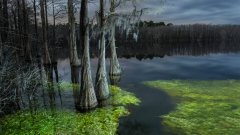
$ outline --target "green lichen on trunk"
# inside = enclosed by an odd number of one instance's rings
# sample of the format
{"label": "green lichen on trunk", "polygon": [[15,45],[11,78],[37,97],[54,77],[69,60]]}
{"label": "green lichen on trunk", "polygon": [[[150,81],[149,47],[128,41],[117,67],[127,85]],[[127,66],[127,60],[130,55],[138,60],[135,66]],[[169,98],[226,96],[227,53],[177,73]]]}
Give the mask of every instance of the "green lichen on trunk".
{"label": "green lichen on trunk", "polygon": [[111,88],[112,91],[111,106],[106,107],[102,108],[97,108],[96,110],[86,113],[78,113],[68,110],[63,110],[51,109],[53,110],[40,109],[33,113],[27,110],[19,112],[15,114],[6,116],[0,120],[0,124],[3,130],[0,130],[0,134],[16,135],[24,135],[26,134],[30,135],[37,134],[46,135],[63,134],[86,135],[115,135],[117,130],[119,118],[128,114],[129,114],[128,110],[126,109],[126,105],[132,104],[137,105],[140,101],[131,93],[124,91],[117,87],[113,86]]}
{"label": "green lichen on trunk", "polygon": [[169,131],[174,132],[179,134],[196,135],[218,135],[222,134],[227,135],[235,135],[240,133],[240,80],[219,80],[215,81],[211,80],[207,81],[200,81],[178,80],[171,80],[169,81],[159,81],[145,82],[146,85],[165,91],[177,101],[177,106],[175,111],[160,117],[164,118],[163,119],[163,123]]}

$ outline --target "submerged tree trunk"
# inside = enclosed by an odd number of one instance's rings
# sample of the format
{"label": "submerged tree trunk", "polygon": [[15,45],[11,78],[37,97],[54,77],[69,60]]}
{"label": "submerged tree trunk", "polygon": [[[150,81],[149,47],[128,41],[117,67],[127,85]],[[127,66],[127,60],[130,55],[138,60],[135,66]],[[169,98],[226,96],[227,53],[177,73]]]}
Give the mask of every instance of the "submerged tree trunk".
{"label": "submerged tree trunk", "polygon": [[105,58],[105,39],[104,22],[105,24],[104,15],[104,0],[100,0],[100,10],[99,14],[101,31],[100,38],[100,45],[99,56],[98,67],[96,79],[96,92],[98,100],[104,100],[108,98],[110,94],[108,85],[107,78]]}
{"label": "submerged tree trunk", "polygon": [[116,51],[115,38],[115,26],[112,26],[111,30],[111,34],[110,49],[110,70],[109,72],[110,76],[117,76],[121,75],[122,70],[121,69],[118,59]]}
{"label": "submerged tree trunk", "polygon": [[119,75],[115,76],[117,75],[113,76],[111,76],[109,77],[111,85],[119,86],[121,80],[121,76]]}
{"label": "submerged tree trunk", "polygon": [[80,101],[78,109],[85,110],[91,109],[96,107],[98,103],[97,100],[93,85],[92,81],[91,72],[90,62],[89,45],[89,29],[88,10],[88,0],[82,0],[81,2],[80,21],[80,33],[81,45],[83,46],[82,59],[81,81],[80,97]]}
{"label": "submerged tree trunk", "polygon": [[80,75],[79,77],[80,73],[80,69],[81,69],[80,67],[72,66],[71,67],[71,79],[73,86],[72,84],[73,92],[74,102],[76,107],[78,107],[78,104],[80,100],[79,99],[79,93],[80,91],[79,87],[76,86],[80,84]]}
{"label": "submerged tree trunk", "polygon": [[51,61],[48,48],[48,42],[47,33],[46,18],[44,3],[44,0],[40,0],[41,13],[42,27],[43,40],[44,48],[44,64],[51,64]]}
{"label": "submerged tree trunk", "polygon": [[78,57],[77,50],[76,40],[75,25],[75,20],[74,13],[73,0],[68,0],[68,19],[69,25],[68,23],[69,27],[69,39],[70,55],[70,62],[72,66],[80,66],[80,61]]}
{"label": "submerged tree trunk", "polygon": [[[111,31],[110,46],[110,68],[109,75],[112,76],[117,76],[118,74],[118,77],[121,73],[121,68],[117,57],[115,39],[115,25],[114,23],[111,27]],[[111,0],[111,5],[110,10],[111,16],[113,16],[114,18],[115,10],[115,0]]]}

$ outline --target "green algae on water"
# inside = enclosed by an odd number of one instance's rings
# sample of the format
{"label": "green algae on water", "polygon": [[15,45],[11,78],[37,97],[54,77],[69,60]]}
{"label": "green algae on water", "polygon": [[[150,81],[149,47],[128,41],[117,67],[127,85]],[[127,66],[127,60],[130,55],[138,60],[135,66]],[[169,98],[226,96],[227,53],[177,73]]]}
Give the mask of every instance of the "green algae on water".
{"label": "green algae on water", "polygon": [[170,80],[168,81],[160,81],[144,82],[148,86],[153,87],[166,92],[171,96],[176,99],[181,99],[177,104],[176,110],[168,114],[161,116],[163,119],[163,123],[169,131],[174,132],[179,134],[194,135],[238,135],[240,132],[240,80],[217,80],[201,81],[179,80]]}
{"label": "green algae on water", "polygon": [[0,120],[0,125],[1,123],[2,130],[0,134],[13,135],[27,135],[25,134],[32,135],[36,134],[47,135],[53,135],[57,134],[61,135],[65,134],[84,135],[115,135],[118,125],[119,118],[122,116],[128,115],[129,113],[124,105],[134,104],[132,105],[138,105],[140,101],[131,93],[124,91],[117,87],[111,85],[111,89],[113,94],[111,99],[112,101],[112,106],[101,108],[97,108],[96,110],[86,113],[79,113],[73,112],[69,110],[60,110],[54,109],[50,110],[44,109],[39,109],[34,113],[30,111],[26,110],[27,111],[21,111],[15,114],[6,116]]}

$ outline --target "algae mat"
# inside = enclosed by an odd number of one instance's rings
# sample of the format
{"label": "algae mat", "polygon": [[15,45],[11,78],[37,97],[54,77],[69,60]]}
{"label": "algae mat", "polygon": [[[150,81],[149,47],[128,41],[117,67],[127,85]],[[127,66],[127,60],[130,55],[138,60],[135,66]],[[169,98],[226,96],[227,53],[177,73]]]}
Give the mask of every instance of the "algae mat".
{"label": "algae mat", "polygon": [[70,134],[75,135],[115,135],[117,130],[119,119],[121,117],[129,114],[128,110],[127,110],[126,106],[131,104],[136,105],[140,104],[140,100],[133,94],[122,90],[118,87],[112,86],[111,89],[112,96],[110,100],[111,106],[106,107],[102,108],[97,108],[96,110],[86,113],[76,113],[71,110],[67,110],[51,109],[53,110],[45,109],[39,109],[35,111],[26,110],[24,111],[20,111],[16,114],[8,115],[1,119],[0,120],[0,134],[13,135],[33,135],[37,134],[44,135],[66,135]]}
{"label": "algae mat", "polygon": [[195,81],[187,80],[161,80],[159,81],[144,82],[145,85],[159,89],[164,91],[167,93],[176,101],[177,105],[176,109],[170,113],[160,117],[164,118],[163,119],[163,123],[167,128],[167,130],[171,132],[176,134],[199,135],[236,135],[240,134],[240,80],[211,80],[201,81],[193,80]]}

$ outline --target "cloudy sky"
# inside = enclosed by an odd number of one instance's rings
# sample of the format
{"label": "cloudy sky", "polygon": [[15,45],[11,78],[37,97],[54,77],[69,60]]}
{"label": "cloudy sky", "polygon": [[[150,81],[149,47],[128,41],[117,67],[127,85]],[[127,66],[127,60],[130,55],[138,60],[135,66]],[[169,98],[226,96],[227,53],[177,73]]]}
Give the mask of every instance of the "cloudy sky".
{"label": "cloudy sky", "polygon": [[[240,0],[138,0],[141,1],[137,3],[137,8],[148,8],[147,12],[142,16],[142,19],[147,20],[153,20],[157,22],[162,21],[167,23],[180,24],[193,24],[197,23],[212,24],[240,24]],[[99,0],[94,0],[94,3],[89,4],[90,16],[93,16],[99,8],[98,4]],[[123,6],[117,9],[119,10],[126,11],[132,10],[128,4]],[[67,0],[61,0],[66,2],[67,5]],[[76,15],[77,19],[80,15]],[[105,9],[107,10],[110,8],[108,7]]]}
{"label": "cloudy sky", "polygon": [[192,24],[196,23],[215,24],[240,24],[240,0],[164,0],[164,4],[159,0],[144,0],[143,2],[139,3],[139,6],[142,7],[149,8],[148,12],[143,16],[143,19],[152,20],[158,21],[171,22],[175,24]]}

